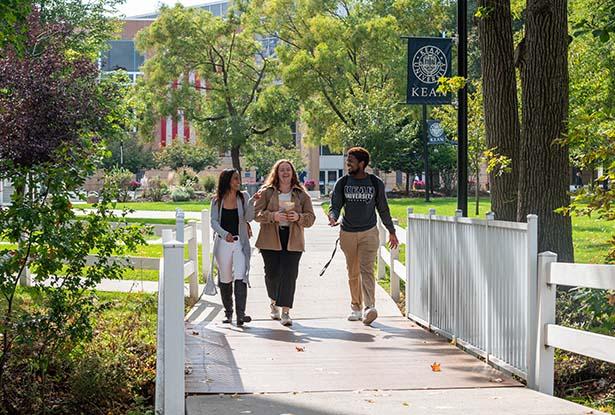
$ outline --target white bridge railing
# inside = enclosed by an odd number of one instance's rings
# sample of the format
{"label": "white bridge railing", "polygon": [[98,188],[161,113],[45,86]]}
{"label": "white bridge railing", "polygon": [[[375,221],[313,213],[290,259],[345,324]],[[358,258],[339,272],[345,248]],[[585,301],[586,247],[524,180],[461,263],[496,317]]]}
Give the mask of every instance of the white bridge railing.
{"label": "white bridge railing", "polygon": [[448,338],[467,351],[481,357],[489,363],[528,380],[528,384],[533,384],[532,374],[528,375],[528,368],[535,366],[536,322],[537,216],[528,215],[528,223],[514,223],[494,220],[492,214],[486,219],[463,218],[459,211],[455,217],[437,216],[433,208],[428,215],[413,214],[409,207],[407,229],[397,228],[398,239],[406,242],[406,266],[397,261],[398,250],[387,251],[383,246],[379,254],[379,262],[391,266],[391,295],[397,300],[399,293],[399,279],[406,281],[406,306],[407,316],[422,325]]}
{"label": "white bridge railing", "polygon": [[[194,220],[184,226],[184,214],[178,209],[176,227],[175,231],[169,229],[163,230],[162,236],[163,246],[163,257],[160,263],[158,298],[157,358],[156,373],[156,385],[155,408],[156,414],[183,414],[185,405],[184,353],[184,309],[185,279],[189,278],[189,301],[194,304],[200,296],[198,281],[198,253],[197,224]],[[201,214],[202,250],[202,272],[204,280],[209,278],[211,246],[209,212],[204,209]],[[184,261],[184,252],[185,242],[188,246],[188,260]]]}
{"label": "white bridge railing", "polygon": [[496,221],[491,213],[484,219],[462,218],[459,210],[455,217],[436,216],[434,208],[428,215],[416,215],[409,207],[407,230],[395,225],[398,239],[406,244],[406,266],[398,261],[398,249],[388,251],[385,247],[385,229],[379,221],[381,245],[378,256],[378,276],[384,278],[386,264],[390,270],[390,295],[399,301],[399,280],[406,282],[406,303],[407,317],[451,340],[466,351],[484,358],[486,362],[525,379],[529,387],[549,394],[553,393],[553,361],[554,347],[610,362],[615,363],[615,337],[576,330],[555,324],[556,285],[577,286],[598,289],[615,289],[615,265],[558,264],[556,254],[549,252],[537,254],[537,217],[529,214],[527,223]]}
{"label": "white bridge railing", "polygon": [[537,310],[538,326],[537,361],[535,371],[538,391],[553,395],[554,374],[554,349],[558,348],[615,364],[615,337],[588,332],[565,327],[555,324],[556,289],[557,285],[576,286],[597,289],[615,290],[615,265],[601,265],[558,263],[556,254],[551,252],[539,253],[538,264],[538,306]]}

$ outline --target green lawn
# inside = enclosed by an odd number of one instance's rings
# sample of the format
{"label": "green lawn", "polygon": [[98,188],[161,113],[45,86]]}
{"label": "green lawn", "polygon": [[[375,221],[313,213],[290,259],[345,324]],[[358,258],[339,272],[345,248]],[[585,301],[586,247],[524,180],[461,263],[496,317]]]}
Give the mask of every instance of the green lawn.
{"label": "green lawn", "polygon": [[[136,210],[161,211],[174,211],[179,208],[185,211],[198,212],[204,209],[208,209],[210,205],[210,201],[204,201],[200,202],[135,202],[117,203],[116,209],[124,209],[124,208]],[[78,208],[91,208],[92,204],[85,204],[83,205],[77,205]]]}
{"label": "green lawn", "polygon": [[[615,234],[615,223],[586,217],[573,217],[573,240],[575,251],[575,262],[582,263],[603,263],[610,248],[608,242]],[[421,199],[388,199],[392,216],[399,219],[400,226],[407,227],[407,218],[406,213],[408,207],[413,207],[415,213],[426,214],[430,208],[435,208],[438,215],[453,216],[456,210],[457,202],[455,198],[440,198],[434,199],[428,203]],[[484,218],[486,213],[490,210],[490,203],[488,198],[482,198],[480,205],[479,216]],[[469,217],[476,217],[473,201],[469,205]],[[400,260],[405,260],[405,246],[400,247]],[[327,212],[329,204],[325,203],[322,208]]]}

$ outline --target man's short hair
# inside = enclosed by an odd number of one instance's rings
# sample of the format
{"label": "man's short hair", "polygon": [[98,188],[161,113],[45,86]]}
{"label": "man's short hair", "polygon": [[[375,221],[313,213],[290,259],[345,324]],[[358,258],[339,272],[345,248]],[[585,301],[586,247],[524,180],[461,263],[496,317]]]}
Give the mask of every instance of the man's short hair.
{"label": "man's short hair", "polygon": [[361,147],[353,147],[348,150],[347,155],[349,156],[351,155],[355,157],[359,162],[363,161],[365,163],[365,167],[367,167],[369,163],[370,159],[370,155],[369,153],[365,148]]}

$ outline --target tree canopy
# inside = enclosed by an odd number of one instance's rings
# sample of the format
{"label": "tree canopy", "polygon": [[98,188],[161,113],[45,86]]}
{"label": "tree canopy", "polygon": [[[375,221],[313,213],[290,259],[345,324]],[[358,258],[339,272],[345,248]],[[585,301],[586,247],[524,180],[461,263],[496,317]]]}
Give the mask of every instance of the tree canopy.
{"label": "tree canopy", "polygon": [[[163,7],[157,20],[138,35],[138,47],[150,55],[143,68],[145,76],[138,88],[143,133],[150,134],[154,121],[161,116],[177,116],[181,113],[196,126],[200,136],[207,145],[223,151],[230,151],[235,169],[241,169],[240,161],[241,149],[252,136],[266,136],[271,137],[290,136],[289,122],[295,118],[298,107],[287,87],[278,82],[278,67],[275,57],[266,54],[254,31],[243,20],[247,17],[231,10],[225,18],[216,17],[207,11],[196,8],[186,8],[179,5],[172,8]],[[190,74],[195,74],[199,81],[188,82]]]}

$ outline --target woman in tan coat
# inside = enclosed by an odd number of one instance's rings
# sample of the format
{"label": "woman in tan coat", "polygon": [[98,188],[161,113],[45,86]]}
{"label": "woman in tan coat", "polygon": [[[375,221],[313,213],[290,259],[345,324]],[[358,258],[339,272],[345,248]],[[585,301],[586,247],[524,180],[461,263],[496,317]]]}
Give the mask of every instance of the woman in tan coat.
{"label": "woman in tan coat", "polygon": [[305,248],[304,235],[304,228],[311,227],[315,220],[315,216],[310,197],[300,184],[296,171],[291,161],[287,160],[279,160],[274,165],[261,191],[261,197],[255,202],[255,220],[260,223],[260,230],[256,244],[262,254],[265,265],[265,278],[267,290],[271,301],[271,319],[281,320],[282,325],[289,326],[293,324],[289,315],[289,311],[293,305],[297,277],[300,258]]}

